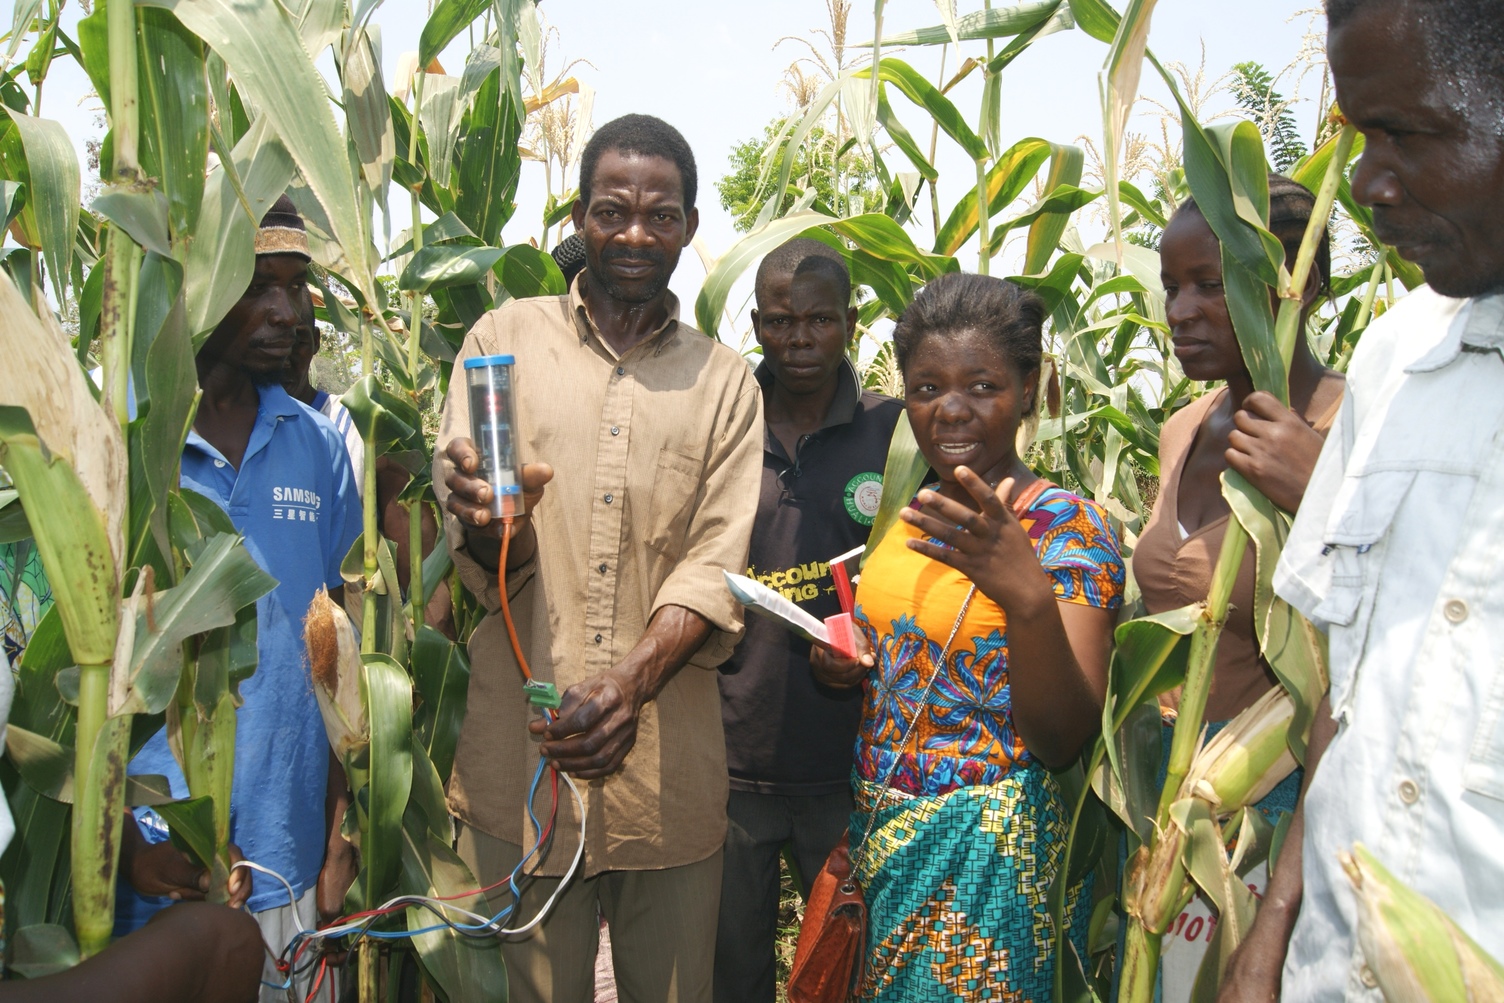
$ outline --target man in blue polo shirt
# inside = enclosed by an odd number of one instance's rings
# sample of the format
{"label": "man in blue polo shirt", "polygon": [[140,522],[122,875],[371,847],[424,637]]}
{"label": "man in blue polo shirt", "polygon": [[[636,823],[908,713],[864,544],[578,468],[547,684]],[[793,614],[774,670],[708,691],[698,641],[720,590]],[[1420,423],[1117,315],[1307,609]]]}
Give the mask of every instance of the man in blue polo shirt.
{"label": "man in blue polo shirt", "polygon": [[[354,852],[337,833],[345,782],[340,770],[331,770],[329,746],[309,678],[301,623],[318,588],[342,589],[340,564],[362,529],[360,505],[343,439],[326,417],[290,397],[280,385],[293,343],[309,257],[303,222],[285,195],[267,215],[257,235],[255,273],[247,290],[200,348],[196,361],[202,396],[182,457],[181,484],[219,503],[245,538],[248,551],[280,585],[257,603],[258,663],[255,674],[241,684],[231,814],[231,838],[247,858],[286,877],[297,900],[295,913],[284,886],[257,873],[247,905],[275,950],[288,943],[297,926],[316,925],[316,896],[336,903],[354,875]],[[169,776],[176,796],[187,796],[186,784],[163,733],[156,734],[131,763],[130,772]],[[121,926],[132,928],[165,903],[121,891]],[[166,839],[166,828],[152,812],[138,813],[148,841]],[[262,1000],[286,998],[286,993],[263,989]],[[271,969],[267,980],[282,981]]]}

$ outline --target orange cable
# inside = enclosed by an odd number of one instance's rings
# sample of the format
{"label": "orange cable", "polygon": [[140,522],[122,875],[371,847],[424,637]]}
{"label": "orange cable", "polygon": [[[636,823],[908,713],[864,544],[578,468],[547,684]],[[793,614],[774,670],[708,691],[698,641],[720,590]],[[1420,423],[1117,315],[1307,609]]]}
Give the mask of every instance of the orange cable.
{"label": "orange cable", "polygon": [[521,672],[525,680],[529,681],[533,678],[519,642],[518,635],[511,614],[506,581],[506,572],[513,521],[513,516],[503,516],[503,530],[498,571],[498,585],[501,607],[510,643]]}

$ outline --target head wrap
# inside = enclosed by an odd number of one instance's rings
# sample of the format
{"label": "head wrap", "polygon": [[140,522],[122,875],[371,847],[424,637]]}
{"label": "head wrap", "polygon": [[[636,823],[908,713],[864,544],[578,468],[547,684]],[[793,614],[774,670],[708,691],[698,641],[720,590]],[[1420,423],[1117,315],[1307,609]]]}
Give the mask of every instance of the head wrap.
{"label": "head wrap", "polygon": [[311,261],[305,225],[290,198],[284,193],[264,216],[255,235],[254,250],[257,255],[272,254],[295,254]]}

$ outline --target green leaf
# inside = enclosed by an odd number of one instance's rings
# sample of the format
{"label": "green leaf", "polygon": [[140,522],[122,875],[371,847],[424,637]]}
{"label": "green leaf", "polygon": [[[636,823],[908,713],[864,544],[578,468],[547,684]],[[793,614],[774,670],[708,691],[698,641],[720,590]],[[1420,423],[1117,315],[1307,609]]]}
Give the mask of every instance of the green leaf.
{"label": "green leaf", "polygon": [[1103,0],[1069,0],[1070,9],[1078,27],[1097,40],[1109,44],[1114,40],[1121,17]]}
{"label": "green leaf", "polygon": [[11,958],[8,967],[25,979],[37,979],[63,972],[77,965],[81,959],[78,946],[69,929],[59,924],[48,923],[25,926],[17,930],[11,940],[10,948]]}
{"label": "green leaf", "polygon": [[465,714],[470,676],[470,665],[464,649],[450,641],[432,627],[425,624],[419,628],[411,650],[410,659],[414,681],[422,702],[416,714],[416,734],[442,780],[447,782],[452,768],[456,746]]}
{"label": "green leaf", "polygon": [[363,891],[367,904],[378,903],[398,880],[402,862],[402,821],[412,785],[412,692],[406,670],[388,655],[364,654],[361,678],[361,694],[370,728],[369,761],[363,790],[365,807],[361,846]]}
{"label": "green leaf", "polygon": [[[423,239],[425,248],[453,240],[463,240],[467,238],[474,243],[479,240],[451,211],[444,214],[434,221],[423,226]],[[393,251],[385,260],[390,261],[399,257],[413,253],[413,242],[409,240]]]}
{"label": "green leaf", "polygon": [[482,281],[492,268],[506,253],[506,249],[490,247],[468,247],[444,244],[425,245],[414,254],[399,278],[399,289],[427,294],[430,289],[472,284]]}
{"label": "green leaf", "polygon": [[125,712],[154,714],[164,711],[177,690],[182,664],[182,643],[191,636],[234,625],[239,611],[275,589],[277,581],[260,569],[237,536],[217,534],[201,549],[180,585],[133,604],[136,609],[135,643],[131,652],[129,689],[122,708]]}
{"label": "green leaf", "polygon": [[365,258],[369,235],[357,203],[346,144],[335,123],[324,84],[302,44],[298,30],[281,4],[235,3],[231,0],[143,0],[144,5],[166,7],[225,60],[234,76],[238,90],[268,119],[326,214],[332,227],[331,235],[345,250],[351,265],[350,276],[359,292],[374,300],[374,282]]}
{"label": "green leaf", "polygon": [[[1056,249],[1074,210],[1067,203],[1059,208],[1042,208],[1031,224],[1028,239],[1024,272],[1031,275],[1042,272]],[[1084,156],[1082,148],[1071,145],[1050,144],[1051,162],[1044,189],[1046,198],[1063,188],[1075,189],[1081,181]]]}
{"label": "green leaf", "polygon": [[743,236],[717,260],[702,284],[695,310],[696,322],[701,330],[712,337],[717,337],[721,317],[733,286],[746,269],[765,254],[813,226],[831,222],[833,218],[814,211],[802,211],[780,218]]}
{"label": "green leaf", "polygon": [[517,244],[508,247],[494,269],[504,289],[514,298],[563,295],[567,290],[562,273],[550,254],[528,244]]}
{"label": "green leaf", "polygon": [[360,171],[363,179],[385,211],[395,157],[395,139],[387,94],[376,47],[379,29],[366,27],[348,38],[341,71],[344,103],[350,136],[360,161]]}
{"label": "green leaf", "polygon": [[924,481],[930,466],[920,451],[906,412],[901,414],[895,426],[885,462],[882,491],[878,509],[860,562],[864,564],[898,519],[899,514],[912,500]]}
{"label": "green leaf", "polygon": [[1273,592],[1273,574],[1289,532],[1291,519],[1237,473],[1229,469],[1222,474],[1222,494],[1255,546],[1254,622],[1263,655],[1294,702],[1295,710],[1289,733],[1290,749],[1298,761],[1305,762],[1307,736],[1328,682],[1324,647],[1317,632],[1303,617]]}
{"label": "green leaf", "polygon": [[293,161],[275,134],[269,116],[259,116],[230,156],[250,207],[243,205],[225,168],[212,172],[206,181],[198,231],[214,238],[192,241],[185,262],[185,290],[189,326],[195,351],[247,290],[254,272],[254,236],[262,216],[286,189],[296,171]]}
{"label": "green leaf", "polygon": [[144,248],[164,256],[172,256],[168,201],[162,193],[154,189],[138,191],[121,188],[112,188],[97,198],[91,206],[92,211],[106,218],[126,232],[133,240]]}
{"label": "green leaf", "polygon": [[439,55],[458,34],[483,14],[490,6],[490,0],[441,0],[433,10],[423,28],[418,45],[418,61],[420,67],[425,68]]}
{"label": "green leaf", "polygon": [[[1016,143],[997,158],[987,176],[989,216],[1005,208],[1019,197],[1051,154],[1052,145],[1041,139],[1029,138]],[[953,254],[976,232],[978,224],[976,185],[958,201],[937,235],[935,245],[936,254]]]}
{"label": "green leaf", "polygon": [[65,286],[71,267],[74,239],[79,224],[81,175],[78,158],[63,126],[55,121],[31,117],[11,110],[9,115],[24,148],[27,172],[28,205],[35,213],[38,236],[58,303],[66,300]]}
{"label": "green leaf", "polygon": [[[990,156],[985,144],[970,127],[951,101],[932,84],[905,62],[894,58],[883,58],[878,67],[879,80],[893,84],[913,102],[926,110],[936,124],[961,146],[972,159],[982,162]],[[868,67],[853,74],[855,79],[870,79],[872,70]]]}
{"label": "green leaf", "polygon": [[424,449],[421,418],[412,403],[382,387],[374,374],[359,379],[339,400],[350,411],[353,421],[363,438],[374,437],[379,454],[395,447],[414,449]]}
{"label": "green leaf", "polygon": [[[425,972],[451,1000],[503,1003],[507,1000],[507,972],[493,940],[468,938],[447,929],[412,936]],[[447,844],[433,837],[413,815],[421,814],[409,810],[407,823],[402,826],[401,888],[405,894],[444,897],[459,907],[489,917],[494,911],[483,894],[466,894],[481,886],[467,866]],[[425,929],[434,925],[431,912],[411,908],[407,910],[408,930]]]}
{"label": "green leaf", "polygon": [[[1015,5],[979,11],[955,19],[956,38],[952,38],[951,30],[945,24],[884,36],[881,41],[881,47],[941,45],[956,41],[981,40],[1008,37],[1030,30],[1050,20],[1061,6],[1061,0],[1026,0]],[[874,42],[868,41],[851,46],[855,48],[871,48]]]}
{"label": "green leaf", "polygon": [[154,809],[168,824],[174,845],[193,854],[199,866],[209,866],[216,856],[216,847],[213,800],[206,796],[156,805]]}
{"label": "green leaf", "polygon": [[463,116],[456,148],[456,170],[453,186],[455,198],[453,211],[486,245],[500,245],[501,230],[515,209],[514,199],[520,175],[521,159],[518,149],[520,126],[513,106],[501,84],[502,72],[498,71],[487,77],[477,93],[473,104]]}
{"label": "green leaf", "polygon": [[112,661],[119,620],[118,576],[103,514],[95,507],[72,465],[62,456],[47,449],[39,439],[28,413],[18,407],[0,407],[0,461],[21,494],[71,647],[81,664],[103,665]]}
{"label": "green leaf", "polygon": [[172,235],[180,244],[177,256],[182,259],[187,252],[183,244],[195,234],[206,184],[204,167],[209,149],[209,98],[204,43],[166,11],[140,7],[137,13],[141,99],[143,103],[140,157],[145,174],[158,180],[165,195]]}
{"label": "green leaf", "polygon": [[832,230],[851,241],[859,248],[878,258],[917,268],[919,275],[925,280],[959,270],[959,265],[953,257],[925,252],[919,249],[905,230],[884,213],[870,213],[864,215],[833,221],[829,225]]}

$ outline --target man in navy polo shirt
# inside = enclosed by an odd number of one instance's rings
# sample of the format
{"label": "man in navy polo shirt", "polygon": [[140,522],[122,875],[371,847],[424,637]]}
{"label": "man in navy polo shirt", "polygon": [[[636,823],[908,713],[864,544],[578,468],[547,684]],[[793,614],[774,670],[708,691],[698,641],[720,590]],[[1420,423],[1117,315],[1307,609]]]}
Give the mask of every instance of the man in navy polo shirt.
{"label": "man in navy polo shirt", "polygon": [[[887,451],[902,405],[897,401],[864,391],[845,354],[856,327],[857,311],[850,306],[850,277],[841,253],[816,240],[795,239],[770,252],[758,269],[753,326],[764,357],[755,375],[762,388],[765,428],[762,477],[747,573],[821,619],[841,611],[829,561],[865,544],[877,511]],[[775,997],[774,941],[779,895],[779,855],[788,846],[805,896],[829,853],[845,831],[852,808],[850,777],[861,712],[860,688],[836,693],[815,683],[808,662],[809,644],[764,618],[747,617],[746,634],[720,675],[730,788],[714,978],[715,1003],[772,1003]]]}
{"label": "man in navy polo shirt", "polygon": [[[258,663],[254,675],[241,684],[231,814],[231,837],[248,859],[282,874],[297,897],[296,918],[305,927],[316,925],[316,897],[336,906],[355,873],[354,852],[338,833],[345,782],[341,770],[331,770],[330,750],[309,677],[301,623],[318,588],[327,586],[339,602],[340,564],[362,529],[360,504],[343,439],[326,417],[288,396],[281,383],[293,343],[309,257],[303,222],[285,195],[266,216],[257,235],[255,272],[247,290],[200,348],[196,360],[202,396],[182,457],[181,483],[220,504],[245,539],[249,552],[280,585],[257,603]],[[257,873],[248,903],[268,943],[279,950],[295,932],[293,909],[284,886]],[[157,733],[131,762],[130,772],[168,775],[176,796],[187,796],[186,783],[163,733]],[[132,928],[165,903],[121,891],[121,926]],[[138,814],[148,841],[166,839],[166,828],[154,813]],[[262,989],[262,999],[286,999],[286,993]],[[265,979],[282,981],[271,969]]]}

